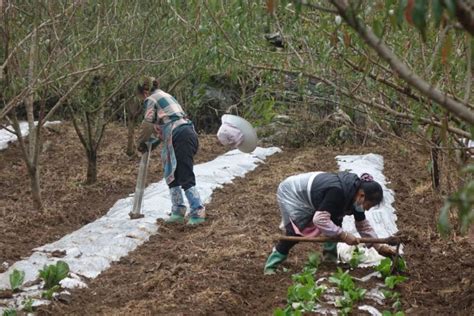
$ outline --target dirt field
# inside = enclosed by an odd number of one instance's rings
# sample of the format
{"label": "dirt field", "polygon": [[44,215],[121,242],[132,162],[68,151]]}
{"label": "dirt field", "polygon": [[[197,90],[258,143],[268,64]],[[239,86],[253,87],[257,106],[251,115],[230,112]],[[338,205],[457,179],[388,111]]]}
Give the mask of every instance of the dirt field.
{"label": "dirt field", "polygon": [[[98,183],[88,186],[83,185],[86,173],[87,162],[83,149],[72,126],[68,124],[60,124],[45,129],[45,142],[44,151],[41,157],[41,184],[44,203],[44,210],[40,212],[33,210],[29,188],[29,180],[25,166],[20,154],[20,149],[17,143],[13,143],[5,150],[0,151],[0,243],[0,263],[6,262],[10,264],[30,254],[33,248],[56,240],[105,214],[119,198],[123,198],[134,191],[138,169],[139,157],[128,157],[125,152],[127,134],[124,127],[112,124],[106,131],[98,159]],[[214,158],[226,150],[218,145],[215,137],[201,136],[200,141],[201,149],[196,157],[197,162],[204,162]],[[148,180],[155,182],[162,179],[161,164],[158,151],[153,153]]]}
{"label": "dirt field", "polygon": [[[323,147],[284,151],[272,157],[245,178],[214,192],[211,203],[207,205],[209,219],[204,225],[193,228],[177,225],[169,226],[161,225],[157,235],[89,283],[89,289],[73,291],[72,301],[68,304],[58,302],[40,309],[39,315],[270,315],[275,308],[284,306],[291,275],[301,269],[310,251],[318,248],[313,245],[296,245],[286,265],[288,272],[271,276],[262,275],[264,262],[273,245],[272,237],[279,233],[278,226],[280,220],[275,197],[276,188],[282,179],[296,173],[319,170],[329,171],[338,169],[334,157],[338,154],[379,153],[385,157],[385,175],[396,194],[397,223],[401,232],[410,238],[405,247],[405,256],[409,269],[409,281],[401,287],[403,309],[407,315],[470,315],[474,307],[474,258],[473,245],[465,238],[442,240],[436,232],[436,218],[443,199],[432,193],[426,166],[429,157],[425,153],[401,151],[394,143],[384,147],[347,148],[327,148]],[[48,202],[46,210],[41,215],[29,210],[29,197],[26,191],[28,181],[20,174],[25,172],[16,146],[0,153],[0,185],[9,192],[2,191],[1,203],[6,203],[7,213],[0,221],[0,228],[7,233],[0,237],[1,258],[10,262],[28,254],[33,247],[52,241],[105,213],[115,201],[133,191],[135,181],[137,158],[130,162],[119,145],[107,145],[101,155],[100,184],[87,189],[80,184],[84,171],[80,145],[74,140],[72,128],[68,127],[57,134],[50,131],[51,146],[44,156],[44,195]],[[209,160],[224,150],[215,144],[214,137],[201,137],[200,161]],[[107,134],[106,143],[117,137],[125,137],[124,131],[116,127]],[[153,180],[160,179],[158,162],[155,158],[152,168]],[[335,270],[335,265],[323,265],[320,270],[321,275]],[[64,144],[55,143],[65,137]]]}

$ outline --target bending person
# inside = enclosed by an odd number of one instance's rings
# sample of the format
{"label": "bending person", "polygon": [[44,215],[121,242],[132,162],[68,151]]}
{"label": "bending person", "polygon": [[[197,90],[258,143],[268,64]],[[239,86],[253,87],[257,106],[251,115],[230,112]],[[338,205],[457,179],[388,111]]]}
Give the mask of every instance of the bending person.
{"label": "bending person", "polygon": [[[320,235],[331,236],[338,236],[341,240],[350,245],[357,245],[359,242],[358,238],[342,229],[343,216],[354,215],[356,227],[362,237],[378,237],[365,216],[366,211],[379,204],[383,199],[383,189],[369,174],[365,173],[359,178],[356,174],[347,172],[334,173],[312,172],[289,177],[280,183],[277,193],[277,198],[282,218],[282,222],[287,236],[301,236],[314,237]],[[290,250],[297,242],[293,241],[279,241],[267,259],[264,270],[264,274],[273,274],[279,264],[286,260]],[[325,243],[323,252],[324,260],[337,261],[337,243]],[[389,246],[379,244],[373,246],[382,256],[395,256],[395,250]]]}

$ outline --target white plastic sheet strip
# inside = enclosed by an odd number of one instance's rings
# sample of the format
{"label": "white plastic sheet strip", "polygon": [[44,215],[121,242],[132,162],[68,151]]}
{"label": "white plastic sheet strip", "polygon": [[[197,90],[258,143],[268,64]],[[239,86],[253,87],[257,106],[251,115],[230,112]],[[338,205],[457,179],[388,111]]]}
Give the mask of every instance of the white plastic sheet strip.
{"label": "white plastic sheet strip", "polygon": [[[0,290],[9,288],[9,276],[14,269],[25,271],[25,282],[35,280],[38,276],[38,272],[44,265],[53,264],[60,259],[67,262],[70,267],[71,272],[82,277],[95,278],[113,262],[118,260],[149,239],[158,229],[156,222],[156,218],[166,218],[171,206],[168,188],[164,181],[149,185],[145,191],[142,212],[146,216],[142,219],[130,220],[128,213],[132,210],[133,196],[117,201],[105,216],[54,242],[37,248],[29,258],[15,263],[4,273],[0,274]],[[194,170],[196,175],[198,189],[203,200],[207,203],[210,199],[213,191],[224,184],[229,183],[236,177],[242,177],[248,172],[253,170],[267,157],[282,150],[276,147],[264,148],[259,147],[251,154],[246,154],[237,150],[233,150],[211,161],[195,166]],[[65,251],[66,255],[62,258],[51,257],[51,253],[56,250]],[[9,305],[14,306],[20,304],[13,299]],[[84,285],[76,281],[63,284]],[[0,313],[2,308],[0,303]]]}
{"label": "white plastic sheet strip", "polygon": [[[343,155],[335,157],[341,171],[347,170],[357,174],[367,173],[371,174],[374,178],[383,188],[384,198],[380,205],[371,209],[365,213],[367,218],[376,232],[378,237],[382,238],[390,236],[397,232],[396,219],[395,210],[392,205],[394,201],[394,192],[386,187],[386,180],[383,171],[384,164],[382,156],[374,154],[367,154],[365,155]],[[359,265],[364,267],[377,265],[383,257],[378,254],[375,249],[371,248],[359,247],[364,253],[363,262]],[[338,243],[338,251],[339,261],[347,262],[351,259],[353,250],[356,248],[343,243]],[[343,229],[355,235],[360,236],[357,232],[354,221],[353,216],[345,216],[343,222]]]}
{"label": "white plastic sheet strip", "polygon": [[[0,129],[0,150],[6,149],[8,146],[8,142],[13,142],[17,140],[17,136],[16,135],[9,132],[8,130],[4,129]],[[19,122],[21,133],[23,136],[27,136],[29,132],[29,127],[27,122]],[[62,122],[58,121],[51,121],[45,123],[45,126],[55,124],[59,124]],[[8,125],[8,129],[13,131],[13,127]],[[35,122],[35,125],[37,125],[37,122]]]}

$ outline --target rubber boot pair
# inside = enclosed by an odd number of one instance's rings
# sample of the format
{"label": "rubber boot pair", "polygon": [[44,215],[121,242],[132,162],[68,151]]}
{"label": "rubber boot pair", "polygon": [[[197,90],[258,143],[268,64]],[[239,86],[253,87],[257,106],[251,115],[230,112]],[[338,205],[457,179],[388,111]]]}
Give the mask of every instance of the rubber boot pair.
{"label": "rubber boot pair", "polygon": [[[190,211],[188,220],[187,225],[194,225],[199,224],[205,221],[205,209],[202,203],[198,192],[196,187],[192,187],[185,191],[185,194],[190,206]],[[184,223],[186,211],[186,207],[184,203],[184,200],[181,188],[180,186],[170,188],[170,192],[172,204],[171,214],[169,219],[166,220],[167,223]]]}
{"label": "rubber boot pair", "polygon": [[271,275],[276,273],[276,270],[279,265],[287,259],[288,255],[283,254],[279,252],[278,252],[274,247],[272,252],[267,259],[264,269],[264,274],[267,275]]}

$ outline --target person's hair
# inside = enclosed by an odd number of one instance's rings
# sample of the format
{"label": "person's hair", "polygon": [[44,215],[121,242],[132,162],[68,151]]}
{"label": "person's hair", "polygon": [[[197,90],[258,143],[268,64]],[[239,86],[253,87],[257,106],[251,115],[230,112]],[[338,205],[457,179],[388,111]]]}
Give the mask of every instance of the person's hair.
{"label": "person's hair", "polygon": [[142,82],[142,83],[137,85],[137,91],[142,94],[144,94],[144,92],[152,93],[157,89],[159,88],[159,81],[156,79],[152,77],[145,77]]}
{"label": "person's hair", "polygon": [[374,205],[378,205],[382,202],[383,198],[383,190],[380,184],[374,180],[372,176],[369,174],[365,173],[360,176],[361,184],[360,182],[360,187],[364,192],[365,196],[365,200],[366,200],[374,204]]}

